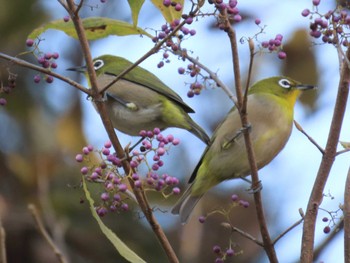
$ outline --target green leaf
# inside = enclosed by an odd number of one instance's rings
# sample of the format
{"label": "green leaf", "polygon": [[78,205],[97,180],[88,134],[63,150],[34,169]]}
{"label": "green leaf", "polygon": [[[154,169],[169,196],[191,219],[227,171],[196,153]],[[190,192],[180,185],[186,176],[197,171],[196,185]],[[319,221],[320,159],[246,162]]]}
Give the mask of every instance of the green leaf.
{"label": "green leaf", "polygon": [[138,23],[138,19],[139,13],[141,9],[143,4],[144,4],[144,0],[128,0],[130,8],[131,8],[133,24],[136,27]]}
{"label": "green leaf", "polygon": [[[112,35],[122,36],[131,35],[145,35],[151,38],[153,36],[142,29],[133,25],[123,21],[100,17],[90,17],[82,20],[86,35],[89,40],[94,40],[106,37]],[[56,20],[48,23],[43,26],[36,29],[29,34],[28,39],[35,39],[44,32],[49,29],[53,29],[63,31],[68,35],[72,37],[77,39],[77,35],[72,21],[66,22],[62,20]]]}
{"label": "green leaf", "polygon": [[[163,0],[151,0],[151,1],[155,7],[156,6],[160,11],[167,22],[170,23],[176,19],[180,19],[183,13],[183,8],[182,9],[181,11],[176,11],[174,7],[170,6],[169,7],[165,7],[163,4]],[[182,7],[184,7],[184,0],[175,1],[183,6]]]}
{"label": "green leaf", "polygon": [[132,250],[116,236],[116,234],[105,225],[96,212],[94,206],[94,201],[91,196],[86,184],[84,177],[83,178],[83,187],[87,200],[89,201],[91,213],[96,220],[100,228],[103,233],[111,242],[120,254],[122,256],[130,262],[135,263],[145,263],[147,262],[142,259]]}

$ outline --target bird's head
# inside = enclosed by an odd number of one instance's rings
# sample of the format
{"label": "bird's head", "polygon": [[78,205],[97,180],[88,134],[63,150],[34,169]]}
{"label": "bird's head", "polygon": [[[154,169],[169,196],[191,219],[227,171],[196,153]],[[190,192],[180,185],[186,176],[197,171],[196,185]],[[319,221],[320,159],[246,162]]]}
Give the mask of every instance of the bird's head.
{"label": "bird's head", "polygon": [[249,94],[267,94],[275,96],[278,98],[286,100],[292,107],[303,90],[307,90],[316,88],[315,86],[307,84],[303,84],[299,82],[288,77],[281,76],[279,77],[273,77],[264,79],[257,82],[249,89]]}

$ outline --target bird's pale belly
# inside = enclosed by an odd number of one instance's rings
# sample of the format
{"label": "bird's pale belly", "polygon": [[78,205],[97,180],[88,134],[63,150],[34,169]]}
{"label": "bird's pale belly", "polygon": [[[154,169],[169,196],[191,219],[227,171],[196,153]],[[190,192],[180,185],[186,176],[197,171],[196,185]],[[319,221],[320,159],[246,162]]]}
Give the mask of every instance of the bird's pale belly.
{"label": "bird's pale belly", "polygon": [[162,111],[162,107],[161,103],[144,108],[139,108],[135,110],[131,110],[122,105],[119,105],[115,103],[112,110],[111,108],[108,112],[112,122],[113,126],[120,131],[127,134],[137,136],[141,130],[152,130],[156,127],[162,129],[166,128],[161,115]]}

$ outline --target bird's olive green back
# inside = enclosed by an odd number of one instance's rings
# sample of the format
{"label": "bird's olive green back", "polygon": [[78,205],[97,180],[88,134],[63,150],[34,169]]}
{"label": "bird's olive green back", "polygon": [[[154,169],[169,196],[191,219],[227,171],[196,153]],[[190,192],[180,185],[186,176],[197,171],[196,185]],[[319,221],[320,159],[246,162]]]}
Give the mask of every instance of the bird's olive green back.
{"label": "bird's olive green back", "polygon": [[[123,76],[123,79],[133,82],[146,87],[165,96],[181,106],[185,111],[193,114],[194,110],[184,103],[180,96],[162,82],[160,79],[150,72],[138,66]],[[111,74],[117,76],[119,74],[133,63],[121,57],[114,56],[110,55],[104,55],[94,59],[94,61],[101,60],[104,62],[104,66],[95,71],[98,76],[102,74]]]}

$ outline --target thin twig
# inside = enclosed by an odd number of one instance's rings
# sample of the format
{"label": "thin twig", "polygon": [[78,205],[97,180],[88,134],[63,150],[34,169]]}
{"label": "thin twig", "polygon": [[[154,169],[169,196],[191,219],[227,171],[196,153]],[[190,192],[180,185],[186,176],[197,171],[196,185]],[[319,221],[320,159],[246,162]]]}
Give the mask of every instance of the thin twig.
{"label": "thin twig", "polygon": [[35,221],[40,232],[51,248],[59,261],[59,262],[63,263],[67,263],[68,262],[63,255],[60,250],[53,241],[48,233],[45,228],[41,218],[34,204],[29,204],[28,207],[28,209],[31,213]]}
{"label": "thin twig", "polygon": [[300,219],[292,225],[289,227],[274,239],[273,244],[274,245],[284,236],[293,229],[297,226],[301,224],[303,222],[304,218],[302,218]]}
{"label": "thin twig", "polygon": [[10,56],[0,52],[0,58],[4,59],[14,64],[34,70],[38,72],[52,76],[65,82],[74,87],[87,94],[87,95],[91,95],[91,91],[80,84],[76,82],[71,79],[54,72],[50,70],[36,65],[15,57]]}
{"label": "thin twig", "polygon": [[323,154],[325,153],[325,151],[312,137],[307,134],[299,123],[295,120],[294,119],[294,124],[297,129],[308,138],[309,141],[317,147],[319,151]]}
{"label": "thin twig", "polygon": [[238,233],[242,236],[252,241],[256,244],[262,247],[264,246],[263,242],[260,241],[253,236],[242,230],[236,227],[231,226],[231,230]]}

